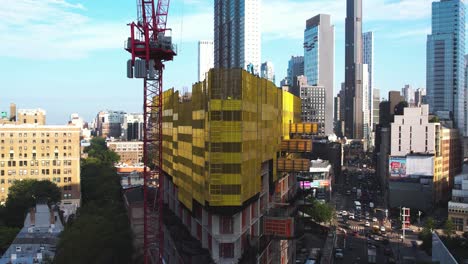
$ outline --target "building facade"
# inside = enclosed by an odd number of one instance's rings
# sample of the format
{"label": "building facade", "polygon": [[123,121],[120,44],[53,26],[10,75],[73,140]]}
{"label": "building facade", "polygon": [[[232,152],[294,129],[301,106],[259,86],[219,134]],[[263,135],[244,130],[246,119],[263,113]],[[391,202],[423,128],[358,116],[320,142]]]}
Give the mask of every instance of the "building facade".
{"label": "building facade", "polygon": [[[394,121],[391,125],[391,137],[392,141],[389,160],[390,180],[393,187],[393,196],[402,198],[401,194],[397,194],[399,189],[404,189],[413,183],[413,188],[421,187],[422,188],[430,188],[426,191],[432,193],[430,201],[433,203],[430,206],[448,201],[451,187],[453,186],[453,180],[456,174],[460,173],[462,159],[459,132],[457,129],[446,128],[439,123],[434,123],[429,121],[429,105],[423,105],[420,107],[408,107],[404,109],[404,115],[395,115]],[[429,207],[427,203],[426,206],[420,206],[419,208],[427,210]],[[415,162],[411,162],[409,157],[416,159]],[[392,198],[392,189],[390,195]],[[426,162],[429,158],[430,162]]]}
{"label": "building facade", "polygon": [[448,115],[458,129],[466,136],[465,125],[465,96],[466,92],[465,85],[465,61],[464,57],[465,53],[465,4],[463,0],[443,0],[432,3],[432,32],[427,38],[427,68],[426,81],[428,101],[431,113],[435,114],[444,113],[443,115]]}
{"label": "building facade", "polygon": [[205,78],[206,73],[212,68],[214,67],[214,42],[211,40],[203,40],[198,42],[198,81],[203,81]]}
{"label": "building facade", "polygon": [[143,140],[144,130],[144,119],[143,114],[137,113],[133,113],[129,114],[125,114],[123,119],[122,128],[122,139],[128,141],[141,141]]}
{"label": "building facade", "polygon": [[414,96],[415,107],[419,107],[423,104],[427,104],[426,99],[426,89],[424,88],[419,88],[415,91]]}
{"label": "building facade", "polygon": [[373,121],[372,125],[374,131],[375,129],[375,127],[379,124],[380,120],[379,115],[380,117],[380,99],[381,101],[380,94],[380,90],[376,88],[374,88],[373,95],[373,103],[372,108],[373,114],[373,118],[372,119]]}
{"label": "building facade", "polygon": [[105,111],[98,112],[95,122],[96,135],[102,137],[107,137],[120,138],[122,135],[122,126],[124,118],[126,113],[121,111],[114,111],[109,110]]}
{"label": "building facade", "polygon": [[291,56],[291,58],[288,63],[287,76],[287,80],[290,86],[293,81],[295,76],[296,77],[302,75],[304,75],[304,57],[302,56]]}
{"label": "building facade", "polygon": [[46,123],[46,111],[42,109],[18,109],[17,115],[16,116],[16,120],[18,124],[32,124],[45,125]]}
{"label": "building facade", "polygon": [[452,190],[452,198],[448,205],[448,218],[451,219],[455,226],[455,231],[468,232],[468,167],[464,166],[462,174],[456,176],[454,180],[454,186]]}
{"label": "building facade", "polygon": [[345,114],[345,136],[349,139],[364,139],[364,120],[362,108],[363,103],[363,89],[362,85],[363,79],[362,54],[362,0],[347,0],[345,27],[345,105],[346,109]]}
{"label": "building facade", "polygon": [[328,135],[333,133],[333,101],[334,79],[334,27],[331,23],[331,19],[330,15],[320,14],[311,18],[306,21],[306,28],[304,32],[304,73],[307,78],[308,85],[315,86],[320,86],[325,88],[325,134]]}
{"label": "building facade", "polygon": [[411,86],[407,84],[402,88],[402,92],[401,93],[404,98],[404,99],[408,104],[410,106],[414,106],[415,104],[415,93]]}
{"label": "building facade", "polygon": [[215,0],[214,5],[214,68],[236,68],[249,69],[249,65],[253,66],[254,72],[258,74],[260,70],[261,54],[260,6],[261,0]]}
{"label": "building facade", "polygon": [[0,125],[0,202],[5,202],[8,195],[8,189],[15,181],[26,179],[48,180],[53,182],[59,186],[62,190],[62,205],[69,213],[76,209],[80,204],[81,195],[80,178],[80,128],[73,126],[46,126],[27,124],[25,125]]}
{"label": "building facade", "polygon": [[143,162],[143,142],[139,141],[107,141],[107,147],[118,154],[120,158],[120,162],[129,165],[137,164]]}
{"label": "building facade", "polygon": [[[264,241],[269,238],[263,235],[264,230],[261,221],[266,220],[267,210],[272,205],[270,201],[285,201],[295,187],[295,178],[284,172],[278,172],[276,164],[281,148],[281,138],[289,138],[289,124],[300,121],[300,98],[279,89],[272,83],[240,69],[213,69],[208,74],[208,81],[195,84],[192,89],[192,101],[179,102],[178,93],[171,89],[164,92],[163,154],[163,167],[165,174],[164,186],[165,192],[164,200],[170,209],[192,236],[197,239],[204,249],[208,250],[215,263],[236,263],[254,249],[248,241]],[[277,240],[261,244],[252,255],[255,260],[275,263],[281,259],[292,261],[294,247],[291,240]],[[286,250],[279,250],[280,245]]]}
{"label": "building facade", "polygon": [[[363,56],[362,63],[368,65],[368,98],[375,98],[374,97],[374,85],[373,81],[374,79],[373,75],[374,71],[374,32],[370,31],[362,34],[362,49],[363,47],[362,56]],[[373,111],[374,104],[372,100],[369,100],[370,120],[371,124],[377,123],[374,121],[375,116]]]}
{"label": "building facade", "polygon": [[274,66],[272,62],[267,61],[261,64],[261,69],[260,76],[274,83],[275,83],[275,75]]}
{"label": "building facade", "polygon": [[301,106],[302,106],[301,119],[303,123],[317,123],[318,127],[319,135],[328,135],[326,132],[326,113],[326,88],[319,86],[301,86],[300,90]]}

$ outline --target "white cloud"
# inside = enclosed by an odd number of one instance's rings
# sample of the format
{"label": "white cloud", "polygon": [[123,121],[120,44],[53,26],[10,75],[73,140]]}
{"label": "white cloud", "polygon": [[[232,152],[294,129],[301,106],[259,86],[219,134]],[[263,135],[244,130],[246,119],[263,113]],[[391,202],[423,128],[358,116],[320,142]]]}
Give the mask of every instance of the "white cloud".
{"label": "white cloud", "polygon": [[2,38],[0,45],[0,56],[39,59],[75,59],[89,56],[91,52],[104,49],[123,48],[123,44],[128,34],[129,30],[124,21],[120,22],[97,23],[83,14],[87,10],[80,4],[72,4],[64,0],[4,0],[0,7],[0,34]]}
{"label": "white cloud", "polygon": [[[0,45],[0,56],[44,59],[49,58],[80,58],[90,56],[91,52],[99,50],[122,48],[124,40],[127,38],[129,30],[125,25],[129,20],[103,22],[94,20],[86,15],[86,8],[81,4],[74,4],[64,0],[2,0],[0,7],[0,34],[2,38]],[[265,40],[274,40],[286,38],[293,39],[302,39],[306,19],[320,13],[330,14],[335,25],[340,29],[344,23],[346,8],[346,0],[320,0],[310,1],[288,0],[262,0],[262,32]],[[183,0],[183,7],[171,9],[167,25],[173,29],[173,41],[177,44],[181,43],[213,38],[213,0]],[[403,0],[396,2],[389,2],[385,0],[369,0],[364,2],[364,21],[395,21],[416,20],[430,17],[431,0]],[[198,11],[193,11],[196,5]]]}

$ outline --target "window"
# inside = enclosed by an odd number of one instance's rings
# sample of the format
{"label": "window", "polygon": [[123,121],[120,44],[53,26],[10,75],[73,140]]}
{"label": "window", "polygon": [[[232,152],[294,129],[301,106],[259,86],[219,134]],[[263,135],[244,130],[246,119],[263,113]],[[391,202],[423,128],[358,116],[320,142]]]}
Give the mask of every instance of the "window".
{"label": "window", "polygon": [[232,243],[220,243],[219,248],[220,257],[223,258],[234,258],[234,244]]}
{"label": "window", "polygon": [[233,232],[233,221],[232,217],[225,216],[221,216],[220,219],[220,233],[223,234],[232,234]]}

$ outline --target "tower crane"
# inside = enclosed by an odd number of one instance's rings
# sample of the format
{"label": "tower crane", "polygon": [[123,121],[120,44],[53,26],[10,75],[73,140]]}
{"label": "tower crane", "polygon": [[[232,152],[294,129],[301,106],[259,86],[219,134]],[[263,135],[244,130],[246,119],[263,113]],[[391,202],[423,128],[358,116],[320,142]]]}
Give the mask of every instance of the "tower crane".
{"label": "tower crane", "polygon": [[163,229],[163,186],[162,153],[162,106],[163,78],[164,62],[172,61],[176,53],[170,34],[170,29],[166,28],[167,19],[170,0],[137,0],[137,22],[130,23],[130,36],[126,42],[125,48],[131,55],[131,59],[127,63],[127,78],[143,78],[143,86],[144,148],[143,158],[144,164],[144,184],[143,188],[144,204],[144,232],[143,251],[145,264],[163,263],[164,236]]}

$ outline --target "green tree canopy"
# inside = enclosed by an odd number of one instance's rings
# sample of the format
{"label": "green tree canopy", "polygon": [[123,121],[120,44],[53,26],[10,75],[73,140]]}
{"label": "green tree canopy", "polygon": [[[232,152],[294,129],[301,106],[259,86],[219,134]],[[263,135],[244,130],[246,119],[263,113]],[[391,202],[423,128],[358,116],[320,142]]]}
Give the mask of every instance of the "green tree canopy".
{"label": "green tree canopy", "polygon": [[16,236],[20,229],[20,228],[1,226],[0,227],[0,255],[1,255],[7,250],[9,246],[12,242]]}
{"label": "green tree canopy", "polygon": [[94,158],[94,160],[88,162],[95,162],[99,161],[101,163],[111,164],[111,165],[119,161],[120,159],[119,155],[113,151],[109,150],[107,147],[105,139],[100,137],[96,137],[92,139],[91,138],[90,146],[86,147],[83,151],[88,154],[88,157],[93,158]]}
{"label": "green tree canopy", "polygon": [[447,219],[447,221],[445,223],[444,227],[444,231],[445,235],[449,237],[450,238],[453,234],[455,230],[455,227],[453,221],[451,219]]}
{"label": "green tree canopy", "polygon": [[311,216],[313,220],[319,223],[326,223],[330,222],[333,218],[335,213],[334,208],[330,205],[326,203],[321,203],[316,200],[313,200],[312,205],[311,207],[304,209],[305,213]]}
{"label": "green tree canopy", "polygon": [[45,202],[48,204],[55,204],[61,200],[61,189],[54,183],[46,180],[40,181],[30,179],[26,180],[13,182],[15,183],[9,188],[9,194],[5,204],[4,215],[6,225],[12,227],[23,227],[24,218],[28,209],[35,206],[39,202]]}
{"label": "green tree canopy", "polygon": [[79,263],[132,263],[133,246],[132,241],[132,235],[126,210],[122,199],[120,179],[113,165],[118,159],[115,153],[107,149],[104,138],[96,138],[91,141],[91,146],[87,148],[88,158],[81,161],[81,173],[82,207],[78,210],[76,218],[69,222],[61,236],[54,262],[59,264],[64,263],[70,264]]}

